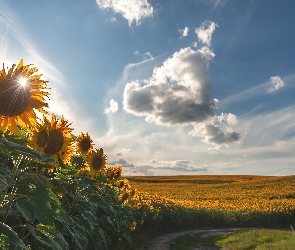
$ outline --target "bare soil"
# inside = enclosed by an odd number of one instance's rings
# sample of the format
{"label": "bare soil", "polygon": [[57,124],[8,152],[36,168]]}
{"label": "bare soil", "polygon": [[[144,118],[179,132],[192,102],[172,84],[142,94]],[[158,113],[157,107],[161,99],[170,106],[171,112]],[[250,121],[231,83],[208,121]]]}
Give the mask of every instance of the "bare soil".
{"label": "bare soil", "polygon": [[[186,231],[171,233],[159,236],[155,238],[153,243],[152,244],[148,249],[149,250],[169,250],[170,248],[170,243],[171,243],[178,237],[186,235],[191,236],[197,235],[201,235],[201,237],[206,237],[214,235],[224,235],[233,233],[239,231],[249,231],[254,229],[236,228],[228,228],[226,229],[202,229]],[[194,248],[190,249],[192,250],[200,250],[217,249],[221,249],[219,248],[213,248],[211,247],[209,248],[202,246]]]}

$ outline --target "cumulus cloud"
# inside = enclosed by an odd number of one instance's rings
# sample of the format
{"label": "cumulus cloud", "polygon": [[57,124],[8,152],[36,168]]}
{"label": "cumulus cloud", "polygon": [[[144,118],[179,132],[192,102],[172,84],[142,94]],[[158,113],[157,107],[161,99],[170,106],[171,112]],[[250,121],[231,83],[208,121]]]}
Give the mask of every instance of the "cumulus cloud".
{"label": "cumulus cloud", "polygon": [[155,68],[151,77],[144,81],[144,85],[140,85],[139,81],[134,81],[127,84],[124,91],[124,99],[123,103],[125,111],[140,116],[146,116],[146,121],[153,122],[158,124],[173,125],[178,125],[193,122],[201,122],[214,115],[216,108],[216,99],[210,99],[211,91],[211,83],[208,76],[209,62],[214,56],[214,52],[205,47],[196,51],[189,48],[182,49],[164,62],[163,66]]}
{"label": "cumulus cloud", "polygon": [[277,76],[274,76],[270,78],[271,84],[271,88],[270,86],[267,90],[268,93],[273,93],[280,89],[281,88],[285,86],[285,84],[283,80],[282,81],[281,77]]}
{"label": "cumulus cloud", "polygon": [[197,33],[198,40],[202,42],[202,43],[208,45],[206,46],[210,46],[211,45],[211,41],[212,35],[218,25],[214,22],[210,21],[206,21],[202,23],[200,27],[195,30],[196,35]]}
{"label": "cumulus cloud", "polygon": [[[209,48],[204,47],[198,50],[194,50],[190,48],[184,48],[173,54],[173,56],[164,61],[162,66],[154,68],[152,76],[142,81],[133,81],[126,84],[124,92],[123,109],[129,113],[139,116],[145,116],[145,121],[168,126],[192,126],[195,128],[189,134],[193,136],[203,137],[205,142],[214,144],[231,143],[239,140],[240,134],[233,131],[229,126],[238,124],[238,119],[233,113],[225,114],[223,113],[219,116],[214,115],[217,109],[218,100],[211,97],[211,82],[209,76],[209,63],[215,55]],[[219,124],[225,124],[224,128],[219,128]]]}
{"label": "cumulus cloud", "polygon": [[141,22],[142,17],[143,18],[152,16],[153,12],[153,7],[146,1],[148,0],[96,0],[97,3],[100,8],[106,9],[111,8],[114,12],[122,14],[122,15],[128,22],[130,27],[133,22],[135,22],[138,26]]}
{"label": "cumulus cloud", "polygon": [[119,160],[109,162],[110,165],[119,165],[123,168],[135,168],[135,167],[134,165],[127,162],[126,160],[122,159],[117,159]]}
{"label": "cumulus cloud", "polygon": [[199,125],[195,125],[193,130],[189,132],[190,135],[204,138],[203,141],[208,143],[219,144],[217,145],[224,144],[230,144],[230,143],[238,141],[240,138],[240,133],[234,132],[230,127],[226,127],[223,129],[219,129],[218,125],[210,124],[197,124]]}
{"label": "cumulus cloud", "polygon": [[190,28],[186,27],[183,29],[178,29],[179,34],[180,32],[181,37],[185,37],[188,36],[189,29]]}
{"label": "cumulus cloud", "polygon": [[113,99],[111,99],[109,103],[110,105],[110,107],[106,109],[105,109],[104,113],[106,114],[110,113],[114,113],[118,111],[118,103]]}
{"label": "cumulus cloud", "polygon": [[238,117],[237,119],[236,115],[229,113],[230,114],[221,113],[221,115],[219,116],[217,116],[218,123],[219,121],[220,123],[224,122],[230,125],[236,125],[238,122]]}

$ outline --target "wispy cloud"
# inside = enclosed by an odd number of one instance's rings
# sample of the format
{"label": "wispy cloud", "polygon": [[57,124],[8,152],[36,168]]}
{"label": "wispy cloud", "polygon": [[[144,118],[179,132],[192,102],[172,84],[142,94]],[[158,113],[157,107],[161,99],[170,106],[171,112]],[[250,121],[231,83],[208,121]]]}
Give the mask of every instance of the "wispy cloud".
{"label": "wispy cloud", "polygon": [[21,55],[25,62],[29,64],[32,63],[38,67],[40,73],[41,73],[49,80],[62,85],[64,78],[61,72],[52,64],[48,62],[40,52],[36,49],[37,47],[27,36],[25,31],[17,19],[9,9],[5,7],[2,3],[0,6],[0,29],[2,32],[0,42],[0,49],[2,60],[5,60],[1,62],[7,63],[9,65],[13,63],[17,63],[17,60],[20,60],[19,55],[20,54],[16,55],[15,50],[9,50],[9,43],[11,38],[13,38],[18,42],[18,46],[23,50]]}
{"label": "wispy cloud", "polygon": [[[43,74],[42,79],[49,81],[48,85],[50,94],[50,98],[48,101],[49,106],[48,110],[50,113],[54,113],[58,116],[64,115],[69,121],[75,123],[75,130],[82,131],[85,129],[85,124],[89,124],[89,128],[91,123],[89,118],[83,116],[83,112],[79,112],[80,106],[72,100],[66,99],[63,93],[67,93],[67,82],[62,72],[49,61],[46,58],[42,53],[38,51],[38,46],[28,37],[27,33],[20,20],[15,16],[13,11],[6,7],[4,4],[0,3],[0,31],[2,31],[0,38],[0,47],[1,59],[9,68],[13,63],[17,63],[22,58],[25,64],[34,64],[38,69],[38,73]],[[11,49],[10,46],[11,41],[16,44],[14,48],[18,48],[20,52],[17,52],[16,49]],[[77,113],[79,113],[79,118],[77,117]]]}
{"label": "wispy cloud", "polygon": [[214,7],[212,8],[217,9],[221,9],[231,0],[215,0],[213,1]]}
{"label": "wispy cloud", "polygon": [[271,88],[270,86],[267,90],[268,93],[273,93],[280,89],[281,88],[285,86],[285,84],[283,80],[282,81],[281,77],[277,76],[274,76],[270,78],[271,84]]}
{"label": "wispy cloud", "polygon": [[142,19],[147,17],[151,17],[153,13],[153,7],[146,1],[148,0],[96,0],[97,3],[100,8],[106,9],[111,8],[114,12],[122,14],[122,15],[128,22],[130,27],[134,21],[138,26],[140,24]]}
{"label": "wispy cloud", "polygon": [[273,93],[280,89],[284,87],[284,89],[290,88],[294,88],[295,84],[294,83],[295,75],[290,75],[282,78],[278,76],[272,77],[271,77],[269,81],[264,82],[255,86],[244,90],[230,96],[226,97],[226,98],[219,101],[219,107],[222,108],[229,106],[235,103],[255,97],[268,94]]}

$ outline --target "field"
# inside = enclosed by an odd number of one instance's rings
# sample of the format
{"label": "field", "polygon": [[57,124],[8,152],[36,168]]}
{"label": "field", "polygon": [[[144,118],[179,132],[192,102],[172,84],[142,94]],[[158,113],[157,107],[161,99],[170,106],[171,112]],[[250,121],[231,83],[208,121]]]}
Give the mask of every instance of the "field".
{"label": "field", "polygon": [[268,213],[278,212],[281,213],[289,213],[295,210],[295,176],[286,176],[282,177],[272,176],[254,176],[244,175],[240,176],[222,175],[217,176],[213,175],[203,175],[201,176],[151,176],[127,177],[133,187],[137,188],[139,192],[146,192],[157,195],[183,207],[189,208],[206,209],[213,209],[233,211],[263,212]]}

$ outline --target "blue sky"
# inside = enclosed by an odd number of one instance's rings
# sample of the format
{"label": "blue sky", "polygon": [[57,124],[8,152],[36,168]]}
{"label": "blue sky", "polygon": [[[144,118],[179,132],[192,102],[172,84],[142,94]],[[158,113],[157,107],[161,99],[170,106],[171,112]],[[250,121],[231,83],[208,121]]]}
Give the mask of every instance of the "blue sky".
{"label": "blue sky", "polygon": [[50,111],[71,121],[75,134],[88,132],[93,139],[97,148],[103,147],[111,165],[122,165],[125,175],[233,174],[284,175],[295,174],[295,34],[294,30],[295,16],[295,0],[247,0],[243,1],[231,0],[124,0],[56,0],[46,1],[0,0],[0,61],[9,67],[23,58],[25,63],[37,66],[51,89]]}

